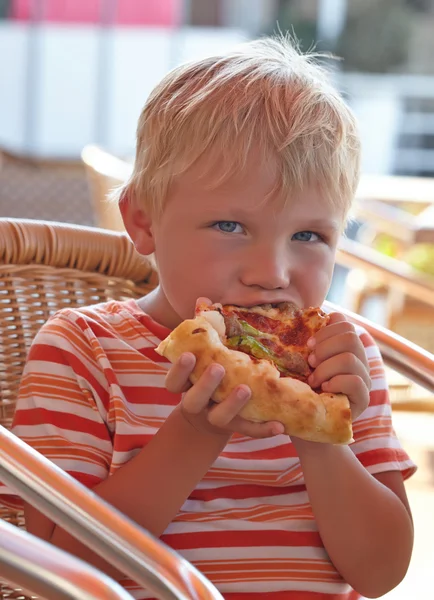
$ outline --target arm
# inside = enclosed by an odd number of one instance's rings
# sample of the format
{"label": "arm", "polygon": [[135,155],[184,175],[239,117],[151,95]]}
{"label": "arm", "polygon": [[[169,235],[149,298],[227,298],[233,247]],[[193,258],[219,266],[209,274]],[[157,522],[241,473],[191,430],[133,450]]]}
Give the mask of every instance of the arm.
{"label": "arm", "polygon": [[293,442],[299,455],[309,497],[321,537],[332,562],[345,580],[362,595],[371,598],[379,597],[397,585],[405,575],[409,564],[413,543],[413,525],[402,479],[400,472],[383,473],[375,478],[366,471],[349,447],[318,444],[293,438]]}
{"label": "arm", "polygon": [[[379,597],[397,585],[405,575],[410,561],[413,543],[413,525],[401,473],[395,470],[372,476],[362,464],[349,447],[313,443],[295,439],[293,443],[299,455],[309,497],[324,545],[332,561],[345,580],[360,593],[370,598]],[[310,383],[332,393],[343,392],[349,397],[353,421],[364,412],[370,403],[370,390],[373,379],[376,385],[373,394],[378,394],[381,359],[377,348],[367,338],[364,342],[369,348],[370,362],[360,337],[342,315],[335,313],[331,316],[330,324],[321,330],[310,343],[314,353],[308,358],[314,369]],[[359,436],[362,452],[369,454],[369,447],[363,445],[368,431],[361,426],[362,421],[354,424],[356,443]],[[368,423],[378,422],[376,407],[379,395],[366,418]],[[386,420],[382,419],[380,427],[385,428]],[[374,369],[370,373],[369,361]],[[387,397],[383,382],[382,390]]]}
{"label": "arm", "polygon": [[[195,357],[188,353],[186,362],[182,358],[169,371],[166,381],[167,388],[177,394],[188,389],[179,405],[170,415],[149,443],[130,461],[109,477],[94,487],[93,491],[155,535],[160,536],[172,521],[185,501],[223,449],[234,430],[253,437],[266,437],[284,431],[280,423],[250,423],[237,415],[249,398],[250,392],[246,386],[237,386],[221,404],[210,406],[209,400],[224,375],[224,369],[219,365],[211,365],[193,387],[188,384],[188,378],[195,365]],[[115,578],[119,579],[124,575],[68,533],[55,525],[27,503],[25,510],[27,528],[30,532],[83,559]]]}
{"label": "arm", "polygon": [[[196,485],[200,481],[227,443],[230,434],[212,436],[195,429],[182,415],[180,409],[175,409],[149,443],[134,458],[108,478],[96,486],[93,491],[156,536],[159,537],[174,518],[182,505]],[[120,579],[123,574],[71,535],[26,503],[25,508],[26,525],[28,531],[77,556],[92,564],[114,578]]]}

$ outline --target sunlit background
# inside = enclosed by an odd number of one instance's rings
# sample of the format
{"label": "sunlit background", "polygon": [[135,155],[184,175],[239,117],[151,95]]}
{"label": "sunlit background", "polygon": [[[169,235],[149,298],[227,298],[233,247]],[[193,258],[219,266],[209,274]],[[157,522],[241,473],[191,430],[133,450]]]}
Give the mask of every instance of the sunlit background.
{"label": "sunlit background", "polygon": [[[338,87],[343,91],[359,118],[363,142],[363,171],[374,174],[433,175],[434,166],[434,3],[430,0],[67,0],[0,0],[0,145],[7,152],[31,158],[70,163],[79,160],[83,147],[90,143],[98,144],[118,156],[128,157],[133,153],[135,127],[140,110],[150,90],[167,71],[179,63],[229,49],[241,41],[282,30],[294,32],[304,49],[330,50],[343,60],[330,61]],[[1,214],[77,221],[92,225],[93,219],[86,197],[84,178],[70,175],[74,202],[67,203],[51,198],[56,189],[51,185],[48,199],[35,185],[33,204],[27,190],[21,200],[19,186],[26,180],[6,163],[2,177]]]}
{"label": "sunlit background", "polygon": [[[128,176],[134,149],[136,120],[149,92],[167,71],[183,62],[230,49],[242,41],[279,31],[294,33],[304,50],[314,48],[335,54],[340,60],[324,59],[332,71],[332,77],[359,119],[363,146],[361,204],[347,238],[363,247],[362,255],[375,250],[376,261],[395,259],[393,265],[407,274],[409,268],[431,288],[430,301],[408,296],[400,287],[385,286],[383,278],[353,265],[338,265],[328,298],[367,315],[434,353],[434,0],[0,0],[0,216],[50,220],[120,229],[123,224],[100,203],[108,188]],[[408,487],[416,521],[416,550],[407,579],[387,597],[391,600],[428,600],[434,597],[434,439],[433,414],[424,409],[418,413],[396,410],[395,424],[402,441],[421,466]],[[397,376],[391,376],[393,395],[433,404],[432,396]]]}

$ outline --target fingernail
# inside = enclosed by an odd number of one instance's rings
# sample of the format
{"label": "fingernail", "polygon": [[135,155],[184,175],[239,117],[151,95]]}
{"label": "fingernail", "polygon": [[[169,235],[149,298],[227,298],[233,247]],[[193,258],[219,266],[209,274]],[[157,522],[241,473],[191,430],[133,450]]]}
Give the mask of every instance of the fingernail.
{"label": "fingernail", "polygon": [[316,342],[315,338],[311,337],[312,338],[309,338],[307,342],[307,346],[310,348],[313,348],[315,346]]}
{"label": "fingernail", "polygon": [[317,359],[314,353],[311,353],[308,357],[308,361],[311,366],[314,367],[317,365]]}
{"label": "fingernail", "polygon": [[246,388],[242,387],[243,388],[239,388],[236,393],[238,399],[242,400],[246,400],[249,396],[250,395],[250,391]]}
{"label": "fingernail", "polygon": [[216,378],[222,378],[225,372],[224,368],[220,365],[216,364],[214,365],[212,365],[210,371],[212,376]]}
{"label": "fingernail", "polygon": [[181,355],[179,362],[180,365],[184,367],[192,365],[192,355],[187,353],[185,353]]}

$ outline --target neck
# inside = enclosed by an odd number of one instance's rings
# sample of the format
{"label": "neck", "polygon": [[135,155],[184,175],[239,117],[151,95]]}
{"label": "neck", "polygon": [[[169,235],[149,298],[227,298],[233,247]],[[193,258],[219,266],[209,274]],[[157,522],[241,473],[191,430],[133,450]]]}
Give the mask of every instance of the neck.
{"label": "neck", "polygon": [[155,321],[160,324],[172,330],[180,324],[182,320],[180,316],[176,313],[170,304],[160,285],[151,292],[137,301],[138,306]]}

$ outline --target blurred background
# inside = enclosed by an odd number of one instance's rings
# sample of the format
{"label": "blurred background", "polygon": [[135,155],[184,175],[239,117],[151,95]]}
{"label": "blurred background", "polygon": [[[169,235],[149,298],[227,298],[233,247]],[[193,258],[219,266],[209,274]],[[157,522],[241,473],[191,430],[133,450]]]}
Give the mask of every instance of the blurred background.
{"label": "blurred background", "polygon": [[[0,147],[4,152],[0,199],[0,215],[48,218],[91,224],[95,221],[86,196],[87,188],[79,158],[83,148],[88,143],[98,144],[117,156],[127,157],[133,154],[135,127],[140,110],[150,90],[167,71],[179,63],[225,50],[244,40],[281,30],[294,32],[305,49],[331,50],[343,59],[331,63],[338,85],[359,117],[363,142],[363,171],[372,174],[433,175],[434,168],[434,2],[430,0],[0,0]],[[7,160],[7,153],[46,163],[41,182],[38,178],[40,173]]]}
{"label": "blurred background", "polygon": [[[362,176],[353,221],[341,248],[329,299],[372,319],[434,353],[434,0],[0,0],[0,216],[49,220],[123,230],[117,209],[104,201],[108,191],[128,176],[134,151],[136,122],[148,93],[167,71],[183,62],[230,49],[242,41],[279,31],[295,33],[303,48],[334,52],[341,60],[328,60],[334,81],[358,117],[363,145]],[[394,373],[389,373],[397,433],[421,467],[408,486],[417,525],[415,556],[407,579],[387,597],[393,600],[424,600],[432,597],[434,553],[434,403],[431,394]]]}

